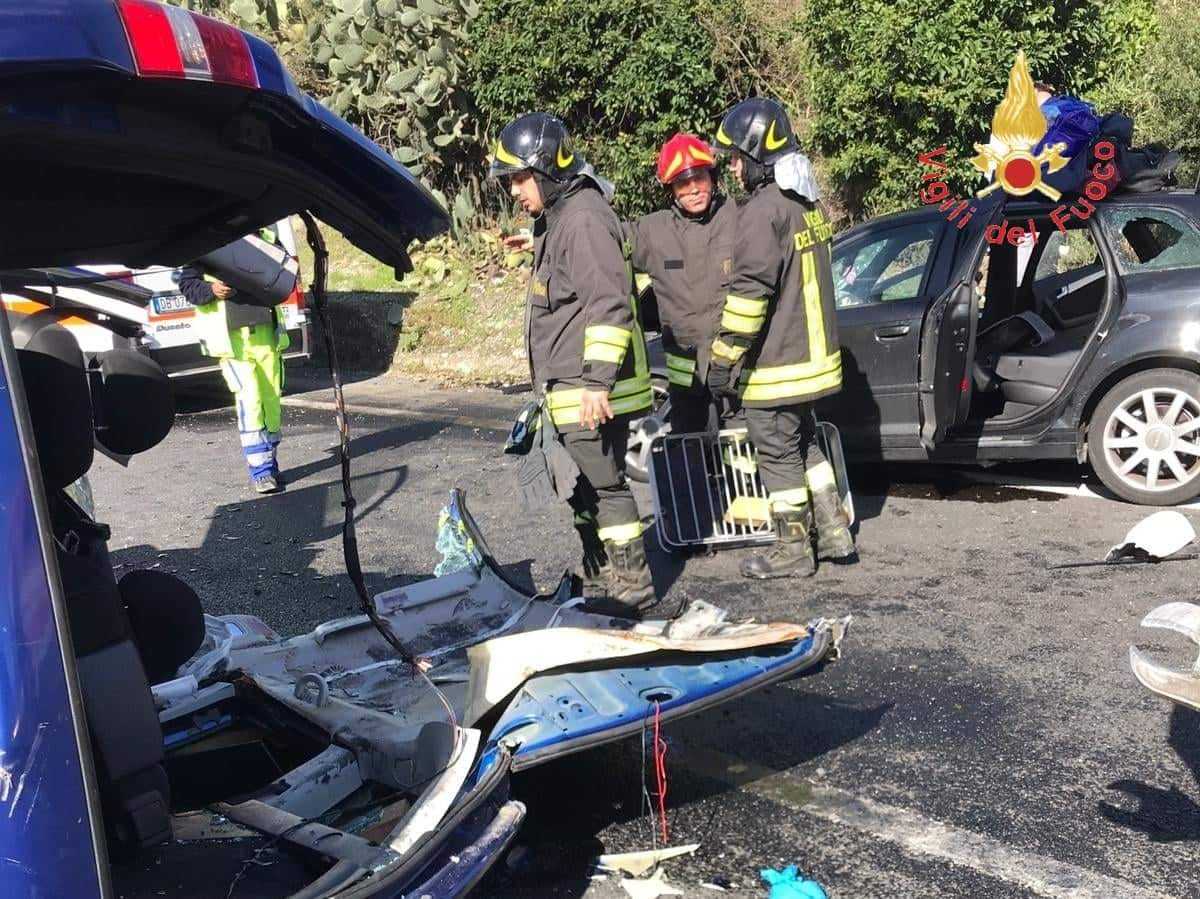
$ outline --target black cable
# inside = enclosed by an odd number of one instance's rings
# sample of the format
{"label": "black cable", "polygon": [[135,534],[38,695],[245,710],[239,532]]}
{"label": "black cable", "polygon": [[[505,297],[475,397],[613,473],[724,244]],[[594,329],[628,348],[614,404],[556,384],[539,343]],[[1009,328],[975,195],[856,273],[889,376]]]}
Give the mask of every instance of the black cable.
{"label": "black cable", "polygon": [[357,503],[352,493],[350,437],[341,379],[331,321],[328,314],[326,288],[328,264],[328,253],[322,236],[311,214],[306,211],[299,214],[306,227],[306,238],[314,255],[314,272],[311,287],[315,310],[320,322],[335,397],[336,417],[339,440],[339,456],[345,514],[342,534],[344,558],[348,575],[358,596],[361,608],[387,642],[406,663],[419,670],[415,657],[405,648],[386,621],[379,615],[365,585],[358,548],[354,512]]}
{"label": "black cable", "polygon": [[332,324],[327,308],[328,253],[315,219],[305,210],[300,216],[305,225],[306,238],[314,256],[314,269],[311,290],[314,308],[320,323],[334,392],[337,424],[339,435],[339,457],[345,514],[343,528],[343,552],[347,572],[358,596],[362,610],[386,641],[435,694],[444,708],[457,744],[456,751],[445,766],[427,780],[432,780],[455,764],[461,754],[465,740],[459,738],[457,717],[452,706],[442,690],[435,685],[419,662],[401,642],[385,619],[379,615],[365,585],[358,548],[354,513],[356,502],[352,492],[350,434]]}

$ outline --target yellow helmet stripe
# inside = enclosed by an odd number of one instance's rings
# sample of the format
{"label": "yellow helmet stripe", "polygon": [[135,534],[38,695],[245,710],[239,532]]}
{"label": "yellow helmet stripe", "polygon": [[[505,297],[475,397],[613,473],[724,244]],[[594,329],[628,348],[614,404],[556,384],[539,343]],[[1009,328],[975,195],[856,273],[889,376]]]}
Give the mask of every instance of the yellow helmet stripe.
{"label": "yellow helmet stripe", "polygon": [[725,132],[722,123],[719,127],[716,137],[718,142],[729,146],[733,146],[733,141]]}
{"label": "yellow helmet stripe", "polygon": [[670,164],[664,173],[663,180],[668,182],[677,173],[684,163],[683,152],[677,152],[673,158]]}
{"label": "yellow helmet stripe", "polygon": [[574,159],[574,154],[572,153],[564,156],[562,147],[560,146],[557,151],[556,158],[556,162],[559,168],[566,168],[571,165]]}
{"label": "yellow helmet stripe", "polygon": [[510,165],[520,166],[524,165],[523,161],[508,151],[504,146],[502,142],[498,142],[496,146],[495,155],[496,159],[503,163]]}
{"label": "yellow helmet stripe", "polygon": [[714,162],[714,156],[696,147],[693,146],[688,148],[689,152],[693,159],[697,161],[710,163]]}
{"label": "yellow helmet stripe", "polygon": [[780,139],[776,138],[775,133],[776,122],[773,120],[771,123],[765,139],[765,145],[767,150],[772,152],[787,144],[788,140],[787,137]]}

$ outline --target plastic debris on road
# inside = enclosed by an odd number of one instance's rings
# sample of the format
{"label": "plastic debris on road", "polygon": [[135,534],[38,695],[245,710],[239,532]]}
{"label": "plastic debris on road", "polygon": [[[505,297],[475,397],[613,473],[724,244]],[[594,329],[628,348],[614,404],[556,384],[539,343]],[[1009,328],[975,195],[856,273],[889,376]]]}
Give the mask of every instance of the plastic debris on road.
{"label": "plastic debris on road", "polygon": [[1195,542],[1197,536],[1194,528],[1185,516],[1175,510],[1167,510],[1150,515],[1132,528],[1122,542],[1112,547],[1102,561],[1072,562],[1048,566],[1050,570],[1072,569],[1133,564],[1184,561],[1193,561],[1200,558],[1198,554],[1179,554],[1181,550]]}
{"label": "plastic debris on road", "polygon": [[760,876],[770,887],[767,899],[828,899],[827,892],[815,881],[804,877],[800,874],[797,866],[791,865],[780,871],[772,869],[761,869]]}
{"label": "plastic debris on road", "polygon": [[442,560],[434,567],[434,576],[439,577],[477,566],[477,557],[473,543],[460,518],[447,508],[443,508],[439,515],[435,547],[442,556]]}
{"label": "plastic debris on road", "polygon": [[685,895],[682,891],[665,880],[664,872],[660,868],[651,877],[644,879],[621,879],[620,884],[633,899],[656,899],[661,896],[680,896]]}
{"label": "plastic debris on road", "polygon": [[597,860],[596,865],[598,869],[613,872],[621,872],[638,878],[650,871],[663,861],[673,858],[693,853],[698,849],[700,844],[689,844],[680,846],[651,850],[601,855]]}
{"label": "plastic debris on road", "polygon": [[1105,561],[1116,561],[1127,558],[1141,558],[1153,560],[1166,559],[1196,540],[1196,532],[1186,517],[1177,511],[1166,510],[1152,514],[1131,529],[1122,543],[1115,546],[1109,551]]}

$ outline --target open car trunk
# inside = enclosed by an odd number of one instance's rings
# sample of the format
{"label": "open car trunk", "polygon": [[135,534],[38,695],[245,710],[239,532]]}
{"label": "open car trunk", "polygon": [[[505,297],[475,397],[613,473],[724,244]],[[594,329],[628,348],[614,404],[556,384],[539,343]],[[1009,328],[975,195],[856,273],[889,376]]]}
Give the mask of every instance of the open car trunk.
{"label": "open car trunk", "polygon": [[[209,617],[207,642],[173,682],[155,686],[175,804],[175,841],[116,871],[119,894],[128,897],[160,895],[164,875],[179,873],[167,858],[237,877],[244,860],[267,837],[281,850],[285,860],[265,878],[258,869],[244,874],[248,896],[287,896],[315,882],[308,895],[392,895],[390,884],[441,895],[417,884],[446,877],[460,884],[465,846],[481,859],[487,846],[499,851],[514,836],[525,810],[507,799],[507,774],[635,733],[656,707],[664,720],[695,713],[783,678],[814,672],[835,656],[849,621],[816,619],[804,625],[733,623],[716,607],[696,602],[674,621],[633,622],[580,612],[571,599],[567,578],[553,596],[530,597],[507,581],[456,490],[442,528],[458,545],[460,570],[376,596],[376,609],[423,664],[454,712],[406,662],[400,661],[365,615],[329,621],[307,634],[284,640],[258,619],[246,616]],[[193,895],[212,895],[210,879]]]}
{"label": "open car trunk", "polygon": [[[107,263],[139,268],[181,264],[305,208],[370,254],[404,272],[408,266],[406,247],[413,238],[427,239],[446,230],[450,219],[432,195],[405,169],[373,142],[297,88],[273,49],[257,37],[214,22],[222,41],[206,43],[208,65],[216,74],[147,69],[147,49],[161,58],[163,41],[180,40],[179,14],[140,0],[74,0],[69,4],[30,4],[8,17],[0,36],[0,178],[6,214],[0,229],[0,269]],[[220,78],[221,64],[245,67],[248,84]],[[234,60],[218,58],[218,47],[237,50]]]}

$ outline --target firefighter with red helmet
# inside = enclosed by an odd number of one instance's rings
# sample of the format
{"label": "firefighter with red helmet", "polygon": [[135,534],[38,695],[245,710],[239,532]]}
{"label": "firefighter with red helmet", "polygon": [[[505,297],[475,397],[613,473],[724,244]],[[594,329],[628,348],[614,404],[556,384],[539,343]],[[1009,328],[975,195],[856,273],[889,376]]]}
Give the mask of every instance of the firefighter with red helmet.
{"label": "firefighter with red helmet", "polygon": [[[758,452],[759,474],[768,492],[779,541],[767,552],[747,559],[741,573],[754,579],[813,575],[818,558],[837,559],[853,556],[855,549],[832,469],[817,443],[813,403],[842,389],[842,370],[831,269],[830,242],[833,230],[817,201],[817,191],[807,158],[800,154],[789,118],[778,102],[757,96],[738,103],[724,116],[715,139],[716,148],[731,156],[731,168],[750,196],[739,205],[732,278],[722,308],[719,331],[712,343],[707,385],[716,394],[735,394],[743,405],[750,437]],[[815,553],[812,541],[814,525],[817,537]]]}
{"label": "firefighter with red helmet", "polygon": [[653,399],[644,338],[636,319],[631,269],[624,253],[621,226],[609,203],[613,187],[593,171],[573,144],[562,120],[545,113],[528,113],[502,129],[489,174],[505,182],[511,194],[534,219],[534,263],[527,296],[525,333],[532,383],[541,403],[539,430],[545,449],[548,468],[564,449],[575,471],[555,480],[572,509],[583,546],[583,589],[592,610],[636,617],[655,597],[643,543],[641,519],[624,471],[630,417],[648,410]]}
{"label": "firefighter with red helmet", "polygon": [[671,429],[678,434],[716,428],[715,404],[706,384],[711,349],[732,275],[732,257],[737,218],[736,205],[718,190],[714,150],[699,137],[678,132],[662,146],[657,162],[657,179],[669,192],[670,206],[626,224],[634,269],[648,276],[656,298],[669,379]]}

